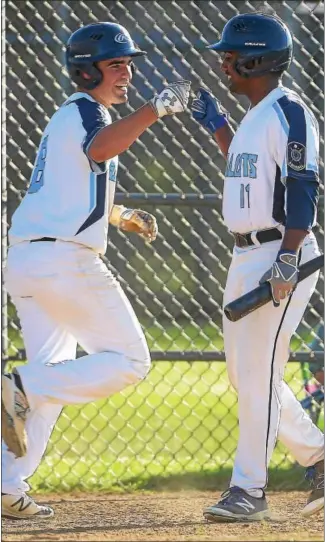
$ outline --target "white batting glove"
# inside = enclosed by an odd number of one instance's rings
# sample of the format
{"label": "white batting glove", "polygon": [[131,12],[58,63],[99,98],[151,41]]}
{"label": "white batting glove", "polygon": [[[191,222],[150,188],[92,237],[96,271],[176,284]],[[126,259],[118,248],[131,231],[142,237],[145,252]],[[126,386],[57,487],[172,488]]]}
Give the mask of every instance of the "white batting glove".
{"label": "white batting glove", "polygon": [[158,118],[160,118],[166,115],[172,115],[176,113],[184,112],[186,110],[189,98],[191,83],[190,81],[182,80],[177,82],[171,83],[164,88],[160,93],[155,95],[149,102]]}
{"label": "white batting glove", "polygon": [[264,274],[260,280],[260,285],[265,282],[269,282],[271,289],[272,297],[274,306],[277,307],[280,305],[280,301],[290,295],[296,286],[298,281],[298,255],[294,253],[288,252],[284,249],[279,251],[277,258],[271,268]]}

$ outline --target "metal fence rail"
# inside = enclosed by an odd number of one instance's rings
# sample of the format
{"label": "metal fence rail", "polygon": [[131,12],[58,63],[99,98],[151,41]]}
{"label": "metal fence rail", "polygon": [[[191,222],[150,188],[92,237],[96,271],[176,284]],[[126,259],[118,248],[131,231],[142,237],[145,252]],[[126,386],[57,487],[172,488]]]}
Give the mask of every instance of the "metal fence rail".
{"label": "metal fence rail", "polygon": [[[232,249],[232,238],[223,225],[221,207],[224,160],[215,143],[186,113],[159,121],[120,157],[117,202],[133,206],[144,206],[158,217],[159,237],[151,247],[132,235],[127,236],[111,227],[106,257],[108,265],[118,276],[144,327],[154,359],[159,360],[144,383],[106,401],[81,408],[68,407],[62,414],[41,467],[32,480],[32,488],[110,487],[148,476],[212,469],[221,470],[228,467],[234,452],[236,433],[236,399],[229,386],[225,372],[221,323],[223,292]],[[184,78],[192,80],[194,89],[203,84],[217,94],[230,113],[233,126],[238,124],[248,105],[244,98],[234,99],[225,86],[216,55],[203,49],[218,37],[225,22],[236,13],[258,10],[276,13],[285,20],[293,32],[295,59],[283,82],[301,94],[323,127],[323,2],[279,1],[268,2],[246,1],[138,1],[16,0],[6,2],[6,144],[7,162],[3,172],[3,221],[10,223],[12,214],[25,192],[42,132],[52,114],[73,90],[64,68],[64,46],[70,34],[81,25],[97,21],[114,21],[126,26],[139,46],[149,54],[138,60],[128,103],[112,110],[114,119],[121,118],[140,106],[168,81]],[[323,321],[323,275],[291,344],[292,354],[288,378],[299,397],[304,397],[299,363],[322,355],[323,341],[319,339],[314,357],[310,345]],[[18,319],[11,304],[3,305],[4,359],[19,359],[24,354]],[[272,465],[289,465],[293,461],[278,447]],[[323,213],[321,204],[316,234],[323,244]],[[6,250],[6,232],[3,228],[2,251]],[[321,131],[321,157],[324,149],[324,137]],[[325,165],[321,162],[321,179]]]}

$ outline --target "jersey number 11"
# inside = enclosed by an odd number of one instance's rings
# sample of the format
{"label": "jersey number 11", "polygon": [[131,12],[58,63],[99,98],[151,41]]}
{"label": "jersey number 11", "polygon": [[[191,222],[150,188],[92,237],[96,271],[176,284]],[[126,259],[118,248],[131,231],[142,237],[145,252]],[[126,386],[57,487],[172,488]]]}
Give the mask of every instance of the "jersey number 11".
{"label": "jersey number 11", "polygon": [[[246,207],[250,208],[250,185],[249,183],[245,185],[242,183],[241,182],[240,189],[240,208],[244,208]],[[245,202],[247,201],[247,203],[245,206]],[[246,192],[246,196],[245,194]]]}

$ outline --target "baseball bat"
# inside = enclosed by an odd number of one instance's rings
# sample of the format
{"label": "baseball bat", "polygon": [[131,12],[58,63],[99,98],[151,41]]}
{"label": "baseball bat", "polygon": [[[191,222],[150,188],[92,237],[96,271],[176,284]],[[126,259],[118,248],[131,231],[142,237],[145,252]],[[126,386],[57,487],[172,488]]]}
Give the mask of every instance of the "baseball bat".
{"label": "baseball bat", "polygon": [[[271,291],[269,283],[264,283],[256,288],[226,305],[224,310],[225,314],[230,321],[235,322],[268,303],[272,298]],[[317,271],[324,266],[324,254],[323,254],[303,264],[299,268],[298,283]]]}

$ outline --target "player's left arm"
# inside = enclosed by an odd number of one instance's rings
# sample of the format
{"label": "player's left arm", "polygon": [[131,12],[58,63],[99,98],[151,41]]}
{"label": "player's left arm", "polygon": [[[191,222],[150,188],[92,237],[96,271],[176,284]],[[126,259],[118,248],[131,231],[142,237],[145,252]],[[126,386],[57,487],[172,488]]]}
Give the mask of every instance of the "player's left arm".
{"label": "player's left arm", "polygon": [[285,139],[280,137],[278,145],[283,145],[278,150],[276,161],[281,170],[282,180],[285,186],[286,212],[285,231],[280,251],[272,267],[262,278],[260,283],[268,281],[271,287],[274,304],[278,306],[281,300],[288,296],[296,286],[298,278],[298,263],[299,251],[305,237],[312,229],[316,221],[316,211],[319,194],[318,161],[319,151],[319,137],[317,121],[301,104],[294,102],[288,102],[282,108],[278,109],[278,114],[281,121],[282,129],[285,133]]}
{"label": "player's left arm", "polygon": [[316,214],[319,195],[319,131],[317,122],[313,115],[306,110],[299,104],[294,104],[296,111],[291,111],[291,125],[289,131],[285,158],[286,168],[286,220],[285,233],[281,249],[298,252],[306,235],[311,231],[316,222]]}
{"label": "player's left arm", "polygon": [[129,232],[135,232],[150,243],[156,239],[158,232],[158,228],[156,219],[152,214],[140,209],[130,209],[123,206],[114,204],[111,213],[109,223],[124,231]]}

